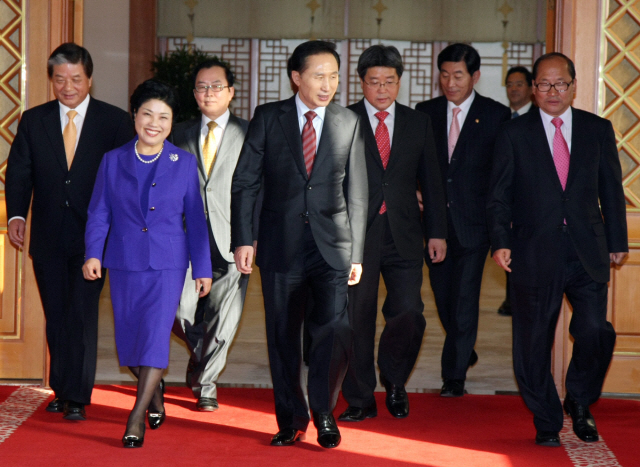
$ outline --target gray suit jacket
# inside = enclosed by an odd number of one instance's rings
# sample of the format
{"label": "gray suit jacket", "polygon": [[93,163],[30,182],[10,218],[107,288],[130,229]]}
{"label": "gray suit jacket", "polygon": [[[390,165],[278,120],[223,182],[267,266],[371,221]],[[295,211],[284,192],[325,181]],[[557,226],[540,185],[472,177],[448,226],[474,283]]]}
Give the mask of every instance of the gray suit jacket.
{"label": "gray suit jacket", "polygon": [[223,258],[229,262],[234,262],[233,254],[230,250],[231,240],[230,214],[231,208],[231,186],[233,176],[248,127],[249,122],[232,114],[224,131],[222,140],[219,145],[215,162],[209,179],[206,178],[200,146],[201,119],[195,119],[187,122],[183,122],[175,126],[170,139],[175,145],[196,155],[198,160],[201,192],[210,228],[219,251]]}

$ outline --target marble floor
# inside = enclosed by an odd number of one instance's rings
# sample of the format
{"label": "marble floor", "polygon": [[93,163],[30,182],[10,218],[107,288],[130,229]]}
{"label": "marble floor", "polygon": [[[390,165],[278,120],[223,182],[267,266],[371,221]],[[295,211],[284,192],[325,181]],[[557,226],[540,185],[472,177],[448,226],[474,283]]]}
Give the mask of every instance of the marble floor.
{"label": "marble floor", "polygon": [[[505,283],[505,273],[488,257],[485,269],[481,291],[479,329],[476,349],[480,361],[468,371],[466,387],[469,393],[482,394],[507,393],[517,391],[512,369],[511,348],[511,318],[497,315],[496,311],[504,297]],[[254,273],[251,278],[240,327],[229,353],[227,366],[218,382],[222,386],[272,387],[268,363],[262,298],[258,271]],[[418,361],[406,386],[408,391],[415,392],[439,391],[441,386],[440,369],[440,355],[444,339],[444,333],[437,316],[434,300],[428,281],[428,273],[425,266],[425,278],[422,289],[427,327]],[[100,384],[127,383],[135,381],[126,367],[119,368],[113,333],[113,320],[108,281],[101,296],[100,311],[97,376],[96,381]],[[184,383],[185,371],[188,360],[188,353],[185,346],[179,339],[172,337],[170,363],[165,379],[168,384],[179,385]],[[381,333],[384,321],[380,311],[377,321],[377,336]],[[384,286],[381,282],[379,305],[381,309],[385,293]]]}

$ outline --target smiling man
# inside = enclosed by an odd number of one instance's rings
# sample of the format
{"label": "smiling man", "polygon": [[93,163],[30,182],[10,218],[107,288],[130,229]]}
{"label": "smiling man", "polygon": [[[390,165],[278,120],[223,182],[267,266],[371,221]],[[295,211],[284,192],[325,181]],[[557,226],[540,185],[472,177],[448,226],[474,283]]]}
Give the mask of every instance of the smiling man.
{"label": "smiling man", "polygon": [[194,96],[202,113],[200,118],[176,125],[171,136],[171,141],[179,147],[196,155],[198,160],[201,194],[203,198],[209,227],[213,280],[211,291],[206,297],[198,298],[190,270],[186,274],[185,284],[176,318],[174,332],[184,340],[190,352],[190,359],[186,374],[186,381],[197,400],[196,409],[209,412],[218,410],[217,389],[216,382],[226,363],[227,354],[237,330],[241,316],[249,278],[249,274],[242,274],[237,270],[230,247],[231,241],[231,182],[249,123],[231,113],[229,107],[234,95],[234,75],[228,64],[214,58],[200,64],[194,72]]}
{"label": "smiling man", "polygon": [[48,61],[48,73],[56,100],[35,107],[23,113],[9,156],[6,177],[6,201],[9,220],[8,233],[12,243],[22,249],[25,239],[25,221],[33,197],[31,231],[29,251],[33,259],[34,270],[45,313],[47,341],[50,355],[50,385],[56,396],[45,409],[50,412],[63,412],[66,419],[85,420],[85,406],[90,403],[95,376],[97,351],[98,302],[104,280],[84,281],[82,270],[85,249],[84,234],[88,208],[98,168],[105,153],[126,143],[133,137],[133,124],[127,112],[88,96],[92,81],[93,63],[87,50],[73,43],[65,43],[54,50]]}
{"label": "smiling man", "polygon": [[[364,132],[369,191],[369,202],[362,277],[360,283],[349,289],[349,319],[353,332],[353,347],[348,370],[341,390],[350,407],[339,417],[340,421],[360,421],[378,415],[374,394],[376,383],[374,353],[380,274],[384,280],[387,294],[382,310],[385,320],[385,326],[379,341],[378,360],[381,382],[387,392],[386,407],[395,418],[404,418],[410,413],[405,384],[413,368],[420,349],[426,324],[421,296],[423,260],[423,225],[428,243],[428,251],[433,263],[440,263],[446,255],[446,210],[430,117],[396,102],[403,71],[402,57],[394,46],[375,45],[362,52],[357,68],[365,98],[348,108],[360,115]],[[422,218],[416,195],[418,187],[422,194],[425,214]]]}
{"label": "smiling man", "polygon": [[[298,90],[295,96],[286,100],[257,106],[233,177],[231,205],[232,242],[238,271],[250,274],[254,251],[252,231],[253,210],[261,185],[264,191],[256,263],[260,268],[266,317],[267,340],[279,431],[270,442],[275,446],[292,445],[304,436],[310,419],[309,407],[318,433],[318,443],[325,448],[336,448],[342,438],[332,414],[346,369],[351,340],[347,311],[348,285],[358,283],[361,275],[367,212],[367,177],[359,115],[331,102],[338,86],[340,59],[332,42],[309,41],[297,46],[288,62],[288,73]],[[302,354],[301,334],[303,320],[310,336],[308,387],[308,406],[301,383]],[[313,296],[313,307],[306,308],[308,292]]]}
{"label": "smiling man", "polygon": [[622,174],[613,127],[609,121],[571,106],[577,85],[574,63],[560,52],[540,56],[533,67],[534,93],[539,108],[506,124],[497,139],[488,208],[493,256],[498,265],[511,273],[511,296],[513,312],[513,365],[521,395],[534,416],[536,443],[545,446],[560,446],[559,432],[563,425],[562,407],[551,371],[551,350],[564,294],[573,308],[569,330],[574,339],[572,357],[567,370],[564,408],[571,417],[575,434],[585,442],[598,441],[599,437],[589,406],[598,400],[614,348],[616,333],[606,317],[610,263],[621,265],[628,251],[625,199],[622,184]]}
{"label": "smiling man", "polygon": [[478,326],[480,289],[484,265],[489,248],[489,233],[486,220],[486,205],[495,139],[501,124],[511,117],[507,107],[474,91],[474,86],[480,78],[480,56],[474,48],[466,44],[457,43],[447,47],[439,54],[437,62],[440,73],[440,85],[444,95],[416,105],[416,109],[427,113],[432,121],[440,169],[447,202],[448,235],[446,259],[439,263],[434,262],[428,250],[425,255],[438,313],[446,334],[441,360],[443,384],[441,392],[442,397],[463,397],[467,369],[478,361],[478,357],[474,349]]}

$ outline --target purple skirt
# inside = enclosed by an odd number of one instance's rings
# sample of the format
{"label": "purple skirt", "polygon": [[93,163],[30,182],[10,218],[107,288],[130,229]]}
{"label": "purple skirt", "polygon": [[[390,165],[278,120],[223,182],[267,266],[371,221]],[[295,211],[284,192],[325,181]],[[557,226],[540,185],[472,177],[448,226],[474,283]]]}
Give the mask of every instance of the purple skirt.
{"label": "purple skirt", "polygon": [[148,366],[158,368],[167,368],[169,363],[170,341],[171,332],[178,306],[186,275],[186,270],[169,269],[165,270],[126,271],[110,269],[109,274],[115,329],[115,338],[120,366]]}

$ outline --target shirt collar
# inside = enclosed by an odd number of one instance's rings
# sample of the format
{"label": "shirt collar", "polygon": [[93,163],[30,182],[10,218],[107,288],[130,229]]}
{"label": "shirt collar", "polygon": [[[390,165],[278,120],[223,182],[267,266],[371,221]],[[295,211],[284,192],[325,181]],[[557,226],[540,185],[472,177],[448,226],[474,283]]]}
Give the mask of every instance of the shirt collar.
{"label": "shirt collar", "polygon": [[[303,103],[299,97],[298,93],[296,93],[295,98],[296,107],[297,109],[298,119],[302,118],[310,109]],[[316,114],[318,118],[320,118],[323,122],[325,115],[326,107],[320,107],[313,109]]]}
{"label": "shirt collar", "polygon": [[448,112],[452,112],[454,107],[459,107],[464,114],[468,113],[469,110],[475,97],[475,90],[472,90],[472,92],[470,95],[464,102],[457,106],[453,102],[449,101],[448,102]]}
{"label": "shirt collar", "polygon": [[[370,104],[366,98],[364,98],[364,104],[368,115],[370,119],[376,118],[375,114],[380,111],[374,107],[374,106]],[[396,103],[395,101],[384,111],[389,113],[388,118],[395,119],[395,113]]]}
{"label": "shirt collar", "polygon": [[517,112],[519,116],[521,116],[529,111],[532,105],[532,103],[530,100],[529,102],[520,108],[521,109],[516,110],[511,107],[510,108],[511,112]]}
{"label": "shirt collar", "polygon": [[208,126],[208,122],[215,121],[219,127],[223,130],[225,129],[228,123],[230,116],[230,112],[228,108],[222,115],[217,118],[213,120],[202,114],[201,125],[201,130]]}
{"label": "shirt collar", "polygon": [[64,117],[70,110],[75,110],[80,117],[84,118],[86,115],[89,103],[90,97],[88,93],[86,97],[75,109],[70,108],[58,101],[60,108],[60,112]]}
{"label": "shirt collar", "polygon": [[[562,120],[564,125],[566,125],[568,129],[571,127],[572,119],[572,107],[570,106],[564,113],[559,116]],[[555,117],[546,113],[540,108],[540,114],[544,124],[554,126],[551,122]]]}

